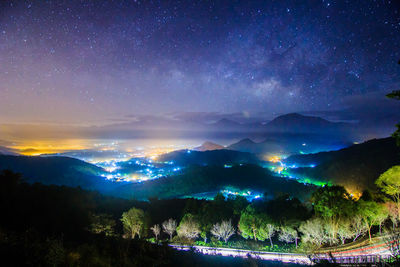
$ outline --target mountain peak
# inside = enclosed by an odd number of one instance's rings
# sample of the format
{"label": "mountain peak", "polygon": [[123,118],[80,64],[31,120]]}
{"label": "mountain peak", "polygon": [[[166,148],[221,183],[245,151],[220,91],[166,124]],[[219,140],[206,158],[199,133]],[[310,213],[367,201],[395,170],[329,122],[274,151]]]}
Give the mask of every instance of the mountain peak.
{"label": "mountain peak", "polygon": [[312,121],[317,121],[315,120],[327,122],[329,123],[330,122],[320,117],[312,116],[308,116],[297,113],[289,113],[277,117],[269,123],[271,123],[275,121],[281,121],[285,120],[286,121],[293,120]]}
{"label": "mountain peak", "polygon": [[193,150],[200,151],[219,150],[224,149],[225,147],[221,145],[208,141],[206,141],[200,146],[193,149]]}

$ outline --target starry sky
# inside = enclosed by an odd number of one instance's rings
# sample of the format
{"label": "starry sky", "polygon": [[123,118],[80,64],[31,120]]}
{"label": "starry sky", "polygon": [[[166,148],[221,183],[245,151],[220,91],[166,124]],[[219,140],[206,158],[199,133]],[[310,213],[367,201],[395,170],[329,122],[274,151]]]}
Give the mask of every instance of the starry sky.
{"label": "starry sky", "polygon": [[400,66],[396,63],[400,58],[400,2],[384,0],[374,1],[365,0],[331,1],[327,0],[295,1],[188,1],[8,1],[0,2],[0,123],[15,123],[100,125],[125,121],[140,115],[189,114],[243,114],[245,118],[258,117],[271,118],[279,114],[298,111],[316,112],[348,109],[354,98],[359,105],[364,99],[370,101],[400,87]]}

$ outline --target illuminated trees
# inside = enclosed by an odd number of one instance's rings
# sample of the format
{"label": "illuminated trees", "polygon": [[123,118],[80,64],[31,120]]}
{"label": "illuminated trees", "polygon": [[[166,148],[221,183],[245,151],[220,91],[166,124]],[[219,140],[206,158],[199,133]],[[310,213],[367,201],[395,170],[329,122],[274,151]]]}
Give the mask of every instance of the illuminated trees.
{"label": "illuminated trees", "polygon": [[359,200],[358,202],[359,208],[359,212],[358,212],[363,219],[368,231],[370,241],[372,240],[371,235],[371,230],[372,226],[376,225],[380,225],[387,217],[388,215],[384,205],[377,203],[373,201],[369,201]]}
{"label": "illuminated trees", "polygon": [[143,228],[145,219],[145,215],[142,209],[132,208],[126,212],[123,213],[122,216],[121,220],[123,224],[124,229],[127,235],[134,239],[137,234],[140,239],[140,237],[143,230]]}
{"label": "illuminated trees", "polygon": [[231,220],[227,221],[222,221],[221,223],[217,223],[214,225],[213,226],[211,230],[211,234],[212,234],[219,239],[223,239],[225,243],[226,243],[229,238],[235,233],[235,228],[232,226],[231,221]]}
{"label": "illuminated trees", "polygon": [[252,206],[249,205],[241,214],[241,216],[239,222],[239,229],[241,233],[242,236],[247,239],[247,238],[251,238],[257,241],[258,237],[258,232],[260,227],[262,223],[262,219]]}
{"label": "illuminated trees", "polygon": [[312,196],[315,211],[318,216],[320,216],[326,220],[325,223],[327,225],[327,229],[329,233],[328,241],[333,244],[337,238],[337,233],[340,221],[340,220],[345,219],[354,211],[354,203],[349,193],[341,186],[326,186],[328,187],[319,188]]}
{"label": "illuminated trees", "polygon": [[255,240],[257,240],[257,233],[260,223],[255,213],[255,210],[250,206],[248,206],[243,212],[242,210],[241,216],[239,222],[239,229],[241,233],[241,234],[244,238],[248,239],[249,237]]}
{"label": "illuminated trees", "polygon": [[303,242],[307,242],[321,246],[327,239],[324,228],[324,221],[320,218],[317,217],[310,219],[302,223],[299,228],[299,231],[303,234],[302,239]]}
{"label": "illuminated trees", "polygon": [[155,236],[155,239],[158,240],[158,237],[161,231],[161,229],[159,225],[157,224],[155,225],[150,228]]}
{"label": "illuminated trees", "polygon": [[276,232],[276,228],[274,224],[268,223],[268,220],[265,220],[265,217],[261,219],[262,221],[258,231],[258,239],[262,241],[269,239],[271,247],[273,247],[272,237],[275,233]]}
{"label": "illuminated trees", "polygon": [[177,226],[177,222],[171,218],[168,220],[163,222],[162,225],[163,231],[169,235],[170,239],[171,242],[172,238],[172,237],[176,230]]}
{"label": "illuminated trees", "polygon": [[182,219],[177,229],[178,236],[183,237],[189,239],[194,239],[198,237],[201,231],[200,232],[200,227],[198,222],[197,222],[192,214],[185,214],[185,215]]}
{"label": "illuminated trees", "polygon": [[357,216],[352,216],[350,220],[351,230],[352,234],[353,242],[360,236],[366,233],[368,229],[367,228],[363,221],[363,218],[359,215],[355,215]]}
{"label": "illuminated trees", "polygon": [[102,233],[107,236],[113,236],[114,234],[114,230],[116,222],[115,221],[110,215],[104,214],[96,214],[92,216],[92,223],[90,227],[90,231],[96,234],[100,234]]}
{"label": "illuminated trees", "polygon": [[298,232],[293,228],[288,226],[284,226],[282,227],[281,227],[279,235],[279,240],[284,242],[289,243],[295,242],[295,243],[297,249],[297,240],[299,239],[298,234]]}
{"label": "illuminated trees", "polygon": [[345,220],[341,220],[338,230],[338,237],[342,244],[345,244],[345,240],[352,238],[354,235],[353,230],[351,227],[351,221],[347,219]]}
{"label": "illuminated trees", "polygon": [[395,229],[400,221],[400,219],[398,216],[398,208],[396,203],[392,201],[389,201],[385,203],[387,209],[389,214],[389,217],[392,222],[393,230]]}
{"label": "illuminated trees", "polygon": [[263,241],[269,238],[271,246],[273,246],[272,237],[276,231],[276,227],[271,222],[271,221],[266,214],[256,212],[252,206],[248,206],[245,211],[242,212],[239,223],[239,228],[241,235],[245,238],[251,238],[257,241],[258,240]]}
{"label": "illuminated trees", "polygon": [[378,187],[385,193],[393,197],[397,207],[397,221],[399,221],[400,219],[400,165],[398,165],[391,168],[381,175],[375,182]]}

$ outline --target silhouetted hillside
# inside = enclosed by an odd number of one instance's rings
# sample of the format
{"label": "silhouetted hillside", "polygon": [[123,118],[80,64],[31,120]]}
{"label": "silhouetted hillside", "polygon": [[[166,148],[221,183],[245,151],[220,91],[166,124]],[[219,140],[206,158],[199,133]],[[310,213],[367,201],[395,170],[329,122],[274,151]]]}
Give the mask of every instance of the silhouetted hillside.
{"label": "silhouetted hillside", "polygon": [[216,192],[228,186],[235,187],[243,190],[246,189],[262,193],[267,192],[270,196],[281,193],[287,193],[296,197],[304,198],[310,194],[316,187],[302,184],[295,181],[273,176],[268,170],[256,165],[244,165],[242,166],[234,166],[231,168],[226,168],[218,166],[208,166],[204,167],[196,166],[185,170],[183,174],[161,178],[143,183],[129,184],[123,185],[115,190],[113,194],[126,198],[135,198],[140,200],[147,199],[150,197],[169,198],[188,196],[201,193],[210,192]]}
{"label": "silhouetted hillside", "polygon": [[299,168],[292,171],[295,174],[313,178],[320,180],[327,181],[344,186],[352,191],[361,191],[367,188],[375,188],[374,182],[379,176],[382,173],[392,166],[400,163],[400,148],[396,146],[394,138],[384,138],[371,140],[367,142],[336,151],[305,155],[297,155],[289,157],[284,161],[289,165],[294,164],[305,165],[316,164],[316,168]]}
{"label": "silhouetted hillside", "polygon": [[260,162],[259,161],[256,156],[250,153],[245,152],[233,151],[224,149],[222,150],[204,151],[204,152],[189,150],[179,150],[164,154],[158,157],[157,161],[172,161],[176,164],[181,166],[194,165],[214,165],[235,164],[256,163]]}
{"label": "silhouetted hillside", "polygon": [[226,148],[223,146],[212,142],[206,141],[201,146],[197,147],[196,146],[193,150],[197,151],[201,151],[218,150]]}
{"label": "silhouetted hillside", "polygon": [[337,123],[328,121],[319,117],[310,116],[306,116],[296,113],[292,113],[283,115],[276,118],[267,124],[267,131],[278,132],[305,133],[325,133],[335,131],[345,131],[350,125],[346,123]]}
{"label": "silhouetted hillside", "polygon": [[102,191],[107,190],[113,185],[100,176],[104,171],[104,170],[96,166],[77,159],[65,157],[39,157],[17,156],[10,156],[0,155],[0,170],[11,170],[22,174],[28,183],[33,183],[38,182],[49,185],[62,185],[74,187],[80,186],[80,187],[91,190],[98,190]]}
{"label": "silhouetted hillside", "polygon": [[301,133],[297,134],[293,133],[268,133],[264,141],[257,143],[247,138],[228,146],[227,149],[265,155],[287,155],[303,153],[314,153],[322,151],[341,149],[348,146],[352,143],[348,139],[335,136],[319,134],[309,134]]}
{"label": "silhouetted hillside", "polygon": [[0,155],[18,155],[18,153],[15,153],[17,152],[9,148],[2,146],[0,146]]}

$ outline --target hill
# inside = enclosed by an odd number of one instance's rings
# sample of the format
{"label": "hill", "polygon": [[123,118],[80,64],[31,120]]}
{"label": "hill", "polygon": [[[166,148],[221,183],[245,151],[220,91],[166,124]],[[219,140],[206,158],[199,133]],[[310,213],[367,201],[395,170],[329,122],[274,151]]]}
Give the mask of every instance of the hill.
{"label": "hill", "polygon": [[223,146],[212,142],[206,141],[201,146],[197,147],[196,146],[193,150],[197,151],[201,151],[218,150],[226,148]]}
{"label": "hill", "polygon": [[134,198],[140,200],[147,199],[151,197],[164,198],[172,198],[188,196],[210,192],[214,192],[214,194],[228,186],[238,188],[242,190],[250,190],[261,193],[267,192],[267,195],[272,196],[281,193],[287,193],[293,196],[304,199],[311,194],[315,187],[299,183],[293,180],[276,177],[266,169],[256,165],[246,165],[240,166],[238,165],[231,168],[225,168],[221,166],[194,166],[187,169],[180,175],[166,177],[142,183],[128,184],[123,184],[111,194],[126,198]]}
{"label": "hill", "polygon": [[310,116],[306,116],[296,113],[285,114],[274,119],[266,125],[268,131],[277,132],[307,133],[333,133],[333,131],[339,131],[343,132],[349,128],[350,124],[346,123],[341,123],[331,122],[322,118],[318,117]]}
{"label": "hill", "polygon": [[111,189],[112,183],[99,176],[104,172],[104,170],[96,166],[77,159],[66,157],[40,157],[18,156],[12,156],[0,155],[0,170],[11,170],[23,175],[26,182],[31,183],[39,182],[48,185],[62,185],[74,187],[80,186],[85,189],[103,191]]}
{"label": "hill", "polygon": [[351,143],[348,139],[335,136],[315,134],[309,133],[310,134],[300,133],[268,133],[266,138],[261,142],[257,143],[247,138],[226,147],[228,149],[245,152],[249,152],[257,154],[262,154],[263,156],[282,155],[289,155],[303,153],[314,153],[322,151],[341,149],[350,145]]}
{"label": "hill", "polygon": [[0,146],[0,155],[13,155],[15,156],[19,154],[14,150],[3,146]]}
{"label": "hill", "polygon": [[299,168],[290,170],[293,174],[316,179],[345,186],[349,190],[353,192],[360,192],[366,189],[375,189],[375,181],[379,175],[391,167],[400,163],[400,148],[396,146],[394,138],[385,138],[383,139],[374,139],[369,141],[336,151],[327,152],[305,155],[297,155],[287,158],[284,162],[288,165],[296,164],[301,165],[307,165],[316,164],[316,168]]}
{"label": "hill", "polygon": [[157,159],[157,161],[172,161],[176,164],[181,166],[196,165],[204,166],[205,165],[213,165],[236,164],[246,164],[250,163],[255,164],[259,162],[258,158],[253,154],[245,152],[234,151],[224,149],[220,150],[202,151],[182,150],[175,151],[161,155]]}

